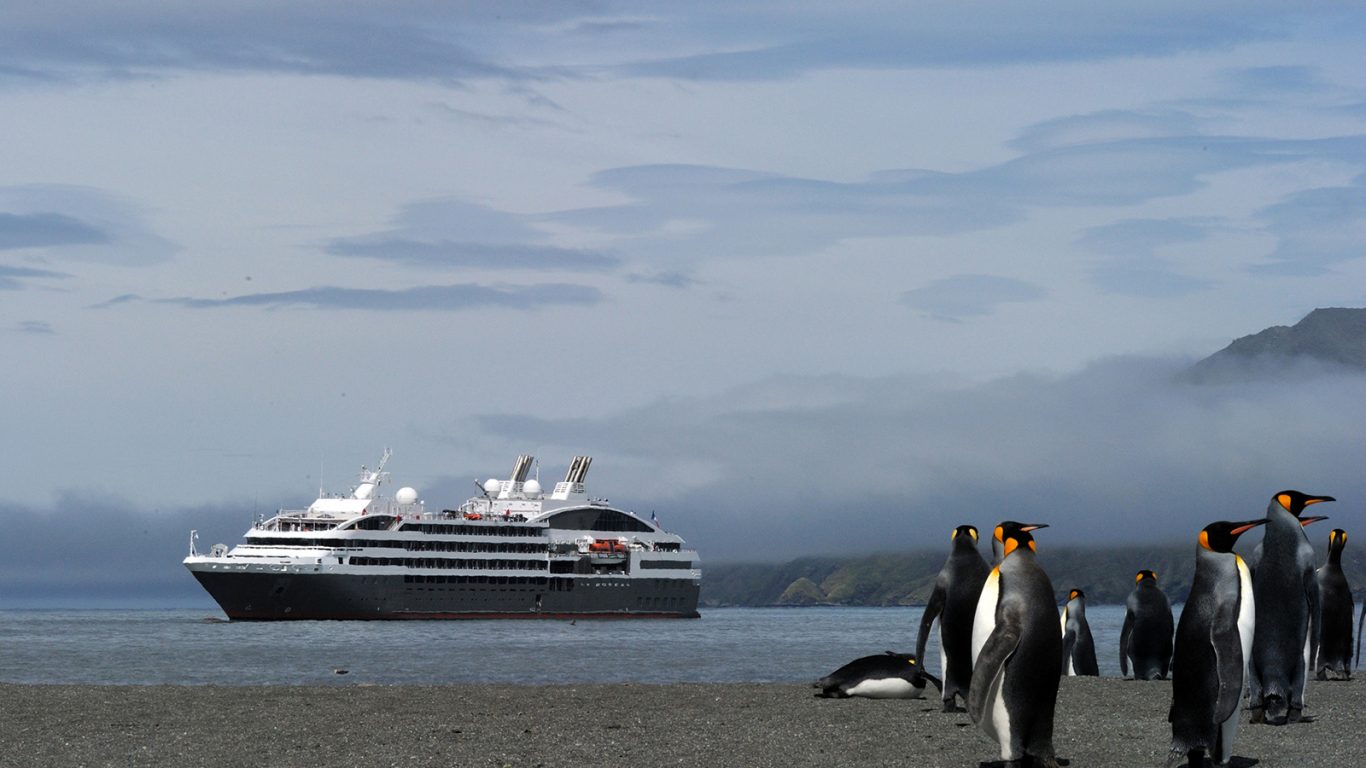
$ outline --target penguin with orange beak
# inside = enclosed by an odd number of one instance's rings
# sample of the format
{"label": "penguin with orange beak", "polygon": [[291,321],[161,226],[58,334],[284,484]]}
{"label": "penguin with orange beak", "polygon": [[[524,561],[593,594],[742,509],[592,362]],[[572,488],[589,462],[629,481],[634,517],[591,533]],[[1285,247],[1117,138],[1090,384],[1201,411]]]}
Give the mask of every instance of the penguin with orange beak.
{"label": "penguin with orange beak", "polygon": [[1335,500],[1329,496],[1316,496],[1287,489],[1274,495],[1268,507],[1266,532],[1259,548],[1261,554],[1254,568],[1253,587],[1257,604],[1276,607],[1258,624],[1253,646],[1249,685],[1249,703],[1252,723],[1283,724],[1300,720],[1304,706],[1304,689],[1309,667],[1316,656],[1319,637],[1320,601],[1313,550],[1303,527],[1327,517],[1303,515],[1306,509],[1315,504]]}
{"label": "penguin with orange beak", "polygon": [[973,722],[999,745],[1001,757],[1010,768],[1030,766],[1053,768],[1058,765],[1052,737],[1063,647],[1052,583],[1035,558],[1035,544],[1031,532],[1048,526],[1007,521],[996,526],[993,538],[1001,545],[1001,562],[989,573],[978,600],[973,629],[973,667],[968,699],[968,712]]}
{"label": "penguin with orange beak", "polygon": [[1174,652],[1171,664],[1172,700],[1168,718],[1173,731],[1168,767],[1179,765],[1184,758],[1191,768],[1203,766],[1208,758],[1218,765],[1226,765],[1231,757],[1257,619],[1250,568],[1232,549],[1240,535],[1267,522],[1263,519],[1240,522],[1221,521],[1209,524],[1199,533],[1193,584],[1177,625]]}

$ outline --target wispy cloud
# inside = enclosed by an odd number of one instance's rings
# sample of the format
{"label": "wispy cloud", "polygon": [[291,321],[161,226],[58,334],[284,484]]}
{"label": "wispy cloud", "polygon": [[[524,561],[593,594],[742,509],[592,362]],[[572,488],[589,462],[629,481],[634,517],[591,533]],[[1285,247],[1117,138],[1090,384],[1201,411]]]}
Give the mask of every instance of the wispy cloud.
{"label": "wispy cloud", "polygon": [[1183,274],[1158,252],[1162,249],[1199,242],[1207,238],[1215,223],[1203,220],[1187,219],[1128,219],[1087,229],[1078,240],[1078,245],[1104,258],[1091,269],[1092,281],[1106,293],[1153,298],[1177,297],[1209,289],[1214,285],[1211,281]]}
{"label": "wispy cloud", "polygon": [[443,269],[603,271],[616,268],[621,263],[618,258],[594,251],[533,244],[501,244],[443,240],[426,242],[395,236],[374,236],[333,241],[326,246],[327,252],[335,255],[378,260],[414,267]]}
{"label": "wispy cloud", "polygon": [[129,266],[148,266],[168,261],[179,248],[153,231],[143,210],[133,202],[97,188],[71,185],[34,184],[0,187],[0,249],[41,248],[48,261],[77,261]]}
{"label": "wispy cloud", "polygon": [[[596,4],[588,14],[577,4],[500,5],[423,3],[401,5],[366,3],[332,6],[210,2],[181,10],[158,3],[124,3],[115,8],[94,2],[46,10],[34,5],[9,5],[0,16],[0,73],[36,82],[84,78],[148,77],[187,72],[273,72],[449,82],[489,79],[517,82],[556,77],[660,77],[695,80],[746,80],[792,78],[812,71],[846,68],[994,67],[1025,63],[1085,61],[1217,49],[1238,43],[1282,38],[1300,16],[1296,9],[1278,6],[1162,3],[1102,10],[1084,3],[1025,2],[989,9],[953,4],[889,7],[884,4],[799,2],[785,5],[782,14],[767,8],[718,3],[659,5],[643,11],[637,3]],[[516,63],[507,51],[535,51],[536,64]]]}
{"label": "wispy cloud", "polygon": [[0,290],[21,290],[27,287],[32,280],[53,279],[62,279],[71,278],[70,274],[41,269],[0,265]]}
{"label": "wispy cloud", "polygon": [[390,311],[459,311],[480,308],[500,308],[530,310],[553,305],[595,305],[603,300],[602,292],[593,287],[568,284],[543,284],[520,286],[488,286],[475,284],[437,285],[394,290],[320,287],[290,291],[250,294],[221,299],[183,297],[158,300],[158,303],[175,304],[195,309],[211,309],[231,307],[261,307],[275,309],[292,307],[335,310]]}
{"label": "wispy cloud", "polygon": [[108,236],[98,228],[70,216],[58,213],[13,214],[0,212],[0,250],[70,245],[108,243]]}
{"label": "wispy cloud", "polygon": [[34,321],[20,321],[15,328],[17,332],[25,334],[42,336],[47,335],[55,335],[55,332],[51,324],[45,321]]}
{"label": "wispy cloud", "polygon": [[1264,262],[1251,266],[1253,272],[1275,276],[1313,276],[1323,274],[1336,264],[1344,261],[1366,257],[1366,175],[1362,175],[1346,186],[1316,188],[1294,194],[1285,200],[1262,210],[1258,218],[1265,223],[1266,230],[1277,238],[1277,245]]}
{"label": "wispy cloud", "polygon": [[1007,303],[1039,301],[1048,294],[1039,286],[1020,280],[998,276],[977,274],[973,275],[958,275],[938,280],[924,286],[903,292],[899,301],[903,304],[941,319],[958,320],[992,314],[1000,305]]}

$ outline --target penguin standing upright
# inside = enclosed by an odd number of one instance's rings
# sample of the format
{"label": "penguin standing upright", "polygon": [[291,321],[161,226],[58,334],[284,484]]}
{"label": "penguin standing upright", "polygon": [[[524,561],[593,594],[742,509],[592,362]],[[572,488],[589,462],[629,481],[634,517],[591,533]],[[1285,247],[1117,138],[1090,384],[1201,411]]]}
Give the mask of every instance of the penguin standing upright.
{"label": "penguin standing upright", "polygon": [[1317,570],[1316,576],[1320,594],[1321,608],[1320,639],[1315,667],[1318,680],[1327,680],[1331,676],[1338,679],[1350,679],[1352,663],[1353,625],[1355,607],[1350,586],[1342,569],[1341,558],[1347,539],[1346,531],[1335,528],[1330,534],[1327,562]]}
{"label": "penguin standing upright", "polygon": [[1232,548],[1240,534],[1267,521],[1263,519],[1241,522],[1219,521],[1206,526],[1199,535],[1193,584],[1178,623],[1172,665],[1172,701],[1168,718],[1173,730],[1169,766],[1177,765],[1184,757],[1192,768],[1203,765],[1206,754],[1218,765],[1226,765],[1231,757],[1256,621],[1250,570]]}
{"label": "penguin standing upright", "polygon": [[923,659],[933,623],[937,617],[939,624],[940,670],[943,683],[941,691],[944,712],[960,711],[955,697],[960,697],[966,703],[971,680],[973,623],[978,599],[990,569],[978,550],[978,530],[972,525],[960,525],[953,531],[951,551],[936,580],[935,586],[921,619],[915,653],[917,659]]}
{"label": "penguin standing upright", "polygon": [[1318,585],[1315,575],[1313,550],[1303,529],[1305,525],[1326,517],[1300,517],[1306,508],[1316,503],[1335,500],[1327,496],[1313,496],[1288,489],[1273,496],[1268,508],[1266,532],[1260,547],[1261,554],[1255,567],[1253,584],[1256,601],[1263,606],[1274,606],[1259,623],[1253,645],[1249,684],[1249,698],[1252,723],[1283,724],[1300,720],[1304,705],[1304,689],[1308,668],[1317,651],[1320,606]]}
{"label": "penguin standing upright", "polygon": [[1052,584],[1035,559],[1035,544],[1030,532],[1047,526],[1010,521],[999,524],[993,537],[1002,543],[1002,561],[989,573],[978,602],[973,634],[974,663],[967,705],[971,719],[999,744],[1001,757],[1011,766],[1033,765],[1048,768],[1058,766],[1052,739],[1062,646]]}
{"label": "penguin standing upright", "polygon": [[1063,640],[1062,674],[1070,676],[1099,676],[1094,641],[1085,614],[1085,596],[1082,590],[1073,588],[1069,593],[1068,599],[1063,608],[1060,622]]}
{"label": "penguin standing upright", "polygon": [[1133,665],[1134,680],[1166,679],[1172,655],[1174,621],[1170,600],[1157,584],[1157,576],[1154,571],[1145,569],[1138,572],[1135,578],[1136,584],[1126,601],[1126,613],[1120,636],[1120,662],[1122,674],[1128,677],[1130,660]]}

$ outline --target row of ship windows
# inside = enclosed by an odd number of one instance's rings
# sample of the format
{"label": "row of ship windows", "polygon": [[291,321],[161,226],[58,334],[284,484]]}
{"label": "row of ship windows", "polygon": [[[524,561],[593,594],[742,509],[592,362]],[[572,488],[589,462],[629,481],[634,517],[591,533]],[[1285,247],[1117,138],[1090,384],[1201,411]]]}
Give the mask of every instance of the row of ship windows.
{"label": "row of ship windows", "polygon": [[295,539],[264,537],[247,537],[247,543],[251,545],[317,548],[391,548],[415,551],[488,552],[541,554],[548,551],[548,545],[543,543],[499,542],[469,542],[333,539]]}
{"label": "row of ship windows", "polygon": [[546,528],[538,525],[524,526],[490,525],[436,524],[432,523],[405,523],[400,526],[400,531],[435,534],[473,535],[488,536],[531,537],[544,535]]}
{"label": "row of ship windows", "polygon": [[572,579],[533,577],[477,576],[404,575],[404,584],[454,584],[458,585],[481,584],[502,586],[507,585],[513,586],[528,585],[535,588],[551,591],[573,591],[576,582]]}
{"label": "row of ship windows", "polygon": [[636,602],[636,607],[648,609],[663,608],[680,608],[684,606],[684,597],[637,597]]}
{"label": "row of ship windows", "polygon": [[546,570],[548,562],[533,560],[483,559],[475,560],[436,558],[399,558],[365,557],[350,557],[350,564],[362,566],[400,566],[412,568],[437,569],[460,569],[465,568],[487,570]]}

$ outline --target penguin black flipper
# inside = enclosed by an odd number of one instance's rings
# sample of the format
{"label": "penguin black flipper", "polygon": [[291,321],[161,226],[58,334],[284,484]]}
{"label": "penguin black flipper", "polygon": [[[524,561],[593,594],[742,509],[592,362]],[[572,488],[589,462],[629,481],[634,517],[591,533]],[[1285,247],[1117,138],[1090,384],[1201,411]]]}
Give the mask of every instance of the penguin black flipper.
{"label": "penguin black flipper", "polygon": [[1356,660],[1354,666],[1359,668],[1361,655],[1361,636],[1363,627],[1363,623],[1366,623],[1366,602],[1364,602],[1358,624],[1356,644]]}
{"label": "penguin black flipper", "polygon": [[[1134,615],[1132,611],[1126,611],[1126,613],[1120,636],[1120,661],[1122,677],[1128,678],[1129,672],[1129,665],[1130,645],[1132,638],[1132,634],[1134,623]],[[1137,668],[1135,668],[1135,677],[1137,677]]]}
{"label": "penguin black flipper", "polygon": [[1214,712],[1214,723],[1223,723],[1239,708],[1242,697],[1244,681],[1243,677],[1245,668],[1238,626],[1238,619],[1242,596],[1238,600],[1230,601],[1221,606],[1211,626],[1210,639],[1215,658],[1218,677],[1218,692]]}
{"label": "penguin black flipper", "polygon": [[994,705],[994,697],[1000,695],[999,689],[1005,673],[1005,666],[1015,652],[1020,642],[1020,630],[1015,626],[999,624],[986,642],[975,662],[968,696],[967,709],[973,724],[979,724],[990,716],[989,708]]}
{"label": "penguin black flipper", "polygon": [[941,679],[922,669],[921,672],[922,677],[930,682],[939,690],[942,696],[943,688],[943,683]]}
{"label": "penguin black flipper", "polygon": [[923,661],[926,648],[933,623],[940,615],[945,605],[947,591],[941,579],[936,584],[929,601],[924,610],[919,629],[915,652],[916,658]]}
{"label": "penguin black flipper", "polygon": [[1309,570],[1305,590],[1309,608],[1309,628],[1307,640],[1309,647],[1305,676],[1310,675],[1317,666],[1322,620],[1321,595],[1317,579],[1313,570]]}

